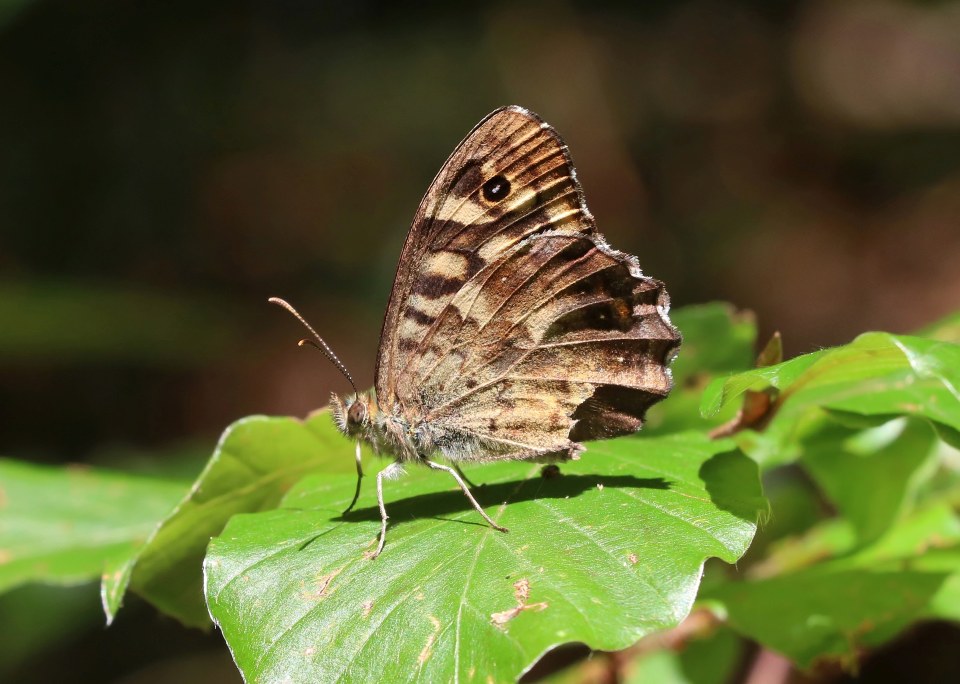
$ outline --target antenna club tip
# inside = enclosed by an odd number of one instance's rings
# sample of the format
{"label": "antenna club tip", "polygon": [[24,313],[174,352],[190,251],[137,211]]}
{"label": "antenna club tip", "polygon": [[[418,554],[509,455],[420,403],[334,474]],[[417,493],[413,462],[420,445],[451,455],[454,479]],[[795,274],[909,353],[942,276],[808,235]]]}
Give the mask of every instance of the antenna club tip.
{"label": "antenna club tip", "polygon": [[320,351],[337,367],[350,383],[354,390],[358,394],[354,381],[344,365],[325,342],[313,328],[289,303],[282,299],[275,297],[270,297],[268,302],[277,304],[286,309],[305,326],[314,337],[316,341],[306,338],[299,341],[298,346],[310,345],[316,348]]}

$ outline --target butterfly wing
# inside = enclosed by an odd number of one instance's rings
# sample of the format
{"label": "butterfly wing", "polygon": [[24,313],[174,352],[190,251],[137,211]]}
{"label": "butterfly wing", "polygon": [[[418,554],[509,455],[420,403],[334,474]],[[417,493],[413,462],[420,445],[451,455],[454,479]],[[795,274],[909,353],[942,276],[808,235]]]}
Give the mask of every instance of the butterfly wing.
{"label": "butterfly wing", "polygon": [[[585,211],[566,151],[555,132],[533,114],[519,107],[505,107],[490,114],[474,128],[449,157],[428,189],[420,205],[404,245],[384,321],[376,372],[376,389],[381,407],[389,407],[396,399],[397,373],[417,351],[424,332],[462,286],[503,249],[551,222],[567,224],[572,231],[592,230],[592,218]],[[484,184],[500,175],[513,184],[507,200],[489,201],[483,192]]]}
{"label": "butterfly wing", "polygon": [[403,250],[382,333],[375,385],[381,410],[405,417],[424,453],[438,450],[453,460],[520,458],[543,460],[570,457],[580,448],[576,440],[612,436],[638,430],[646,408],[670,391],[668,363],[680,340],[666,315],[670,303],[661,283],[642,275],[634,258],[614,251],[597,235],[565,146],[555,131],[526,109],[508,106],[491,114],[474,129],[447,160],[422,201]]}

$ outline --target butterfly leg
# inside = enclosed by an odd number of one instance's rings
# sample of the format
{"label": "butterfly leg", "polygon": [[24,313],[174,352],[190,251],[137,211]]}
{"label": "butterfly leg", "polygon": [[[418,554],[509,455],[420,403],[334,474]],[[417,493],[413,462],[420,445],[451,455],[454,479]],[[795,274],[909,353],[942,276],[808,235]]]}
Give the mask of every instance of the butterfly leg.
{"label": "butterfly leg", "polygon": [[360,491],[363,474],[361,459],[361,446],[359,440],[356,443],[355,453],[357,474],[357,480],[355,492],[352,500],[348,507],[343,511],[342,515],[345,516],[353,509],[358,499]]}
{"label": "butterfly leg", "polygon": [[471,481],[468,477],[458,465],[455,462],[452,467],[456,470],[457,473],[467,485],[471,488],[477,488],[477,485]]}
{"label": "butterfly leg", "polygon": [[379,556],[384,548],[388,517],[385,506],[383,495],[383,480],[395,477],[403,473],[403,469],[402,465],[399,461],[395,461],[377,474],[377,493],[378,503],[381,515],[381,531],[377,548],[373,553],[367,556],[372,560]]}
{"label": "butterfly leg", "polygon": [[423,462],[431,468],[444,471],[450,474],[457,482],[463,492],[478,513],[494,528],[507,533],[508,529],[499,525],[492,519],[487,514],[473,496],[463,479],[454,468],[437,463],[424,458]]}

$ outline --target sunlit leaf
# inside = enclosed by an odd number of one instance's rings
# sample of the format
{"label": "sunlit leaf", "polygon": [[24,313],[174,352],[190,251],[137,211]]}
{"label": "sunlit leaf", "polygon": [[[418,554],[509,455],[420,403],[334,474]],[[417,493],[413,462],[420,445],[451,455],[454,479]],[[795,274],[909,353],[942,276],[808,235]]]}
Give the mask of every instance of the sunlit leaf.
{"label": "sunlit leaf", "polygon": [[960,344],[960,311],[948,315],[937,321],[920,329],[915,333],[917,336]]}
{"label": "sunlit leaf", "polygon": [[791,359],[776,365],[756,368],[724,378],[719,378],[710,383],[701,398],[701,412],[707,417],[715,415],[721,408],[737,399],[749,391],[761,391],[770,387],[782,390],[791,385],[827,353],[823,351],[818,351]]}
{"label": "sunlit leaf", "polygon": [[[747,391],[772,387],[779,391],[776,414],[765,436],[737,441],[767,465],[785,461],[798,455],[790,446],[802,437],[811,420],[818,421],[823,409],[839,420],[859,419],[862,425],[882,423],[896,416],[915,416],[927,419],[935,426],[941,437],[956,445],[960,435],[960,346],[946,342],[884,333],[866,333],[847,345],[798,357],[777,365],[758,369],[715,380],[704,393],[701,408],[705,415],[712,415]],[[756,452],[749,446],[752,441],[757,447]]]}
{"label": "sunlit leaf", "polygon": [[211,459],[187,495],[167,518],[154,529],[147,543],[134,553],[118,556],[103,581],[102,596],[108,621],[113,619],[128,586],[162,610],[189,625],[202,626],[210,624],[203,600],[201,566],[207,544],[235,513],[274,509],[288,489],[305,474],[322,467],[328,472],[349,472],[354,470],[352,446],[336,433],[328,414],[321,411],[305,421],[288,418],[251,417],[238,421],[225,431]]}
{"label": "sunlit leaf", "polygon": [[560,478],[541,478],[538,465],[506,462],[469,468],[478,500],[511,532],[504,534],[487,527],[445,474],[417,468],[398,481],[387,481],[386,498],[391,521],[384,553],[373,562],[363,556],[376,540],[380,522],[372,485],[367,487],[354,513],[340,515],[353,493],[353,479],[319,474],[305,478],[286,496],[280,510],[235,516],[210,546],[204,567],[208,605],[247,681],[374,681],[388,671],[392,680],[465,681],[512,681],[546,651],[559,644],[579,641],[599,649],[621,649],[653,630],[675,625],[687,614],[696,595],[704,561],[712,555],[732,563],[747,549],[765,503],[760,492],[756,465],[726,441],[713,441],[692,433],[652,439],[626,439],[591,445],[580,461],[564,464]]}

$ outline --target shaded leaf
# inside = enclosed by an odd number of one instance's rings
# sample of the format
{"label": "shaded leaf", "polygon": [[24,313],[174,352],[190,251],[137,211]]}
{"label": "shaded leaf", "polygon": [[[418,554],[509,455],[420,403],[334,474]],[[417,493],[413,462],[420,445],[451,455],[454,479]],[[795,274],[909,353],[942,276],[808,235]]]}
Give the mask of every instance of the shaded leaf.
{"label": "shaded leaf", "polygon": [[722,416],[706,421],[699,413],[700,394],[713,377],[747,369],[752,367],[756,329],[752,314],[734,309],[731,305],[723,303],[710,303],[674,309],[671,313],[672,322],[681,332],[683,339],[679,353],[671,367],[675,386],[668,400],[655,405],[649,412],[644,430],[647,435],[675,432],[687,429],[707,427],[726,418]]}
{"label": "shaded leaf", "polygon": [[728,303],[713,302],[705,304],[687,306],[671,311],[671,320],[683,335],[682,351],[672,365],[675,380],[680,386],[696,375],[724,373],[749,368],[753,363],[756,326],[752,313],[737,310]]}
{"label": "shaded leaf", "polygon": [[353,449],[336,431],[327,412],[319,412],[305,421],[288,418],[249,417],[236,422],[225,431],[211,459],[187,495],[169,516],[153,529],[148,542],[135,553],[117,556],[102,584],[102,598],[108,622],[113,620],[128,586],[161,610],[192,626],[209,625],[202,592],[202,562],[209,539],[219,533],[230,517],[238,513],[273,509],[286,491],[305,474],[321,467],[330,472],[350,472],[354,470]]}
{"label": "shaded leaf", "polygon": [[732,563],[746,550],[754,533],[758,514],[767,507],[760,491],[756,465],[726,441],[712,441],[693,433],[653,439],[625,439],[591,445],[582,460],[562,465],[562,476],[550,479],[539,476],[539,466],[506,462],[469,468],[477,499],[511,532],[504,534],[485,526],[453,483],[442,474],[419,468],[385,487],[391,522],[385,552],[373,562],[362,556],[376,541],[380,521],[372,485],[366,488],[355,511],[345,518],[340,514],[354,492],[352,478],[317,475],[306,477],[288,494],[279,510],[235,517],[211,544],[204,564],[208,605],[247,681],[373,681],[389,670],[395,682],[420,678],[430,681],[512,681],[546,651],[560,644],[579,641],[599,649],[621,649],[649,632],[677,624],[687,614],[696,595],[704,560],[712,555]]}
{"label": "shaded leaf", "polygon": [[40,658],[44,652],[52,653],[76,640],[78,633],[102,629],[102,615],[96,602],[95,593],[90,586],[53,587],[49,585],[26,585],[0,596],[0,624],[7,626],[15,625],[16,629],[5,629],[3,637],[0,641],[0,680],[9,682],[20,681],[13,673],[28,671],[30,661]]}
{"label": "shaded leaf", "polygon": [[[784,546],[792,559],[785,565],[806,559],[811,565],[789,573],[712,586],[701,598],[720,602],[730,624],[739,631],[807,668],[819,658],[832,657],[852,665],[862,648],[879,645],[919,619],[935,617],[959,620],[960,612],[960,520],[949,505],[939,504],[923,508],[897,524],[875,543],[853,554],[848,552],[855,539],[847,524],[829,523],[811,533],[800,547]],[[773,560],[754,569],[754,574],[766,575],[774,565]]]}
{"label": "shaded leaf", "polygon": [[924,421],[900,419],[867,431],[853,432],[839,425],[829,425],[804,442],[801,461],[841,514],[850,521],[859,541],[863,543],[877,538],[908,509],[919,486],[934,473],[936,465],[936,433]]}
{"label": "shaded leaf", "polygon": [[741,660],[744,648],[743,642],[732,630],[720,627],[709,634],[689,639],[678,649],[664,649],[643,656],[628,668],[629,675],[625,680],[626,684],[725,684],[730,681]]}

